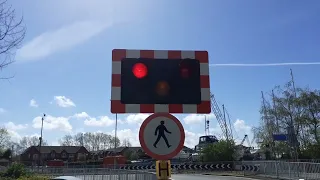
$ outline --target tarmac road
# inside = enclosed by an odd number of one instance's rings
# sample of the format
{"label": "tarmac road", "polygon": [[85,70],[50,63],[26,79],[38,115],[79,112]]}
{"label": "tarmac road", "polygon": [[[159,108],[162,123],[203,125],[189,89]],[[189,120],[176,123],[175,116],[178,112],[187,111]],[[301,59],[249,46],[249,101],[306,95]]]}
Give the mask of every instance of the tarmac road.
{"label": "tarmac road", "polygon": [[[203,175],[195,175],[197,174],[192,175],[174,174],[176,175],[172,175],[171,179],[174,180],[252,180],[254,179],[238,177],[224,176]],[[121,179],[128,180],[143,180],[143,177],[139,177],[139,175],[132,175],[134,174],[131,175],[120,177],[117,175],[76,175],[74,176],[84,180],[123,180]],[[147,180],[152,179],[151,177],[146,177],[145,179]]]}
{"label": "tarmac road", "polygon": [[254,180],[251,178],[236,177],[226,176],[221,176],[205,175],[201,175],[193,174],[195,175],[185,174],[175,174],[173,175],[172,176],[172,180]]}

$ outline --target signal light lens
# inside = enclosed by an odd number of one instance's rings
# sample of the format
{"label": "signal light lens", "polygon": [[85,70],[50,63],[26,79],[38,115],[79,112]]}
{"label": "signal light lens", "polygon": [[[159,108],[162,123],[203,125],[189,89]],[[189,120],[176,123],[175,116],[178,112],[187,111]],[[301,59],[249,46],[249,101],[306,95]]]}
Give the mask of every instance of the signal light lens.
{"label": "signal light lens", "polygon": [[185,59],[181,61],[179,65],[180,69],[180,76],[183,78],[187,78],[191,77],[194,72],[195,65],[194,60],[190,59]]}
{"label": "signal light lens", "polygon": [[181,77],[186,78],[188,78],[190,74],[190,70],[188,68],[184,67],[183,66],[180,70],[180,73]]}
{"label": "signal light lens", "polygon": [[141,63],[138,63],[134,65],[132,69],[132,71],[135,77],[140,79],[145,77],[147,75],[148,71],[148,70],[145,64]]}
{"label": "signal light lens", "polygon": [[169,92],[170,88],[169,84],[165,81],[161,81],[157,83],[156,87],[156,91],[158,95],[162,96],[166,96]]}

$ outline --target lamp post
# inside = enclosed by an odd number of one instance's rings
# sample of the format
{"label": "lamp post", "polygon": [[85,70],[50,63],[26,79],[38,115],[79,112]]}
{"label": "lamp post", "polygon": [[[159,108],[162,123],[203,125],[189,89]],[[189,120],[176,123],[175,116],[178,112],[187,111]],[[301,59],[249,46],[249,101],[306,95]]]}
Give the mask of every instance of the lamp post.
{"label": "lamp post", "polygon": [[43,128],[43,122],[46,115],[47,114],[43,114],[43,116],[41,120],[41,131],[39,139],[39,167],[41,163],[42,165],[42,158],[41,160],[42,156],[41,150],[42,142],[43,138],[42,140]]}

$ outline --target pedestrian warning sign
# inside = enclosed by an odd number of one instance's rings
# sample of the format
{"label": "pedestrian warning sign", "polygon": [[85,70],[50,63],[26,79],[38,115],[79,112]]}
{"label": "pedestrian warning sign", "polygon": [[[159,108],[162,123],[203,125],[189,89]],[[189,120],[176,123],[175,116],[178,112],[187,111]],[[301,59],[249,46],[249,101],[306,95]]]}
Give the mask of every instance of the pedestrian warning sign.
{"label": "pedestrian warning sign", "polygon": [[168,160],[172,158],[178,154],[182,149],[184,145],[185,137],[185,133],[182,125],[180,121],[174,116],[168,113],[155,113],[148,117],[142,124],[140,128],[139,134],[139,138],[141,146],[146,153],[153,158],[159,160]]}

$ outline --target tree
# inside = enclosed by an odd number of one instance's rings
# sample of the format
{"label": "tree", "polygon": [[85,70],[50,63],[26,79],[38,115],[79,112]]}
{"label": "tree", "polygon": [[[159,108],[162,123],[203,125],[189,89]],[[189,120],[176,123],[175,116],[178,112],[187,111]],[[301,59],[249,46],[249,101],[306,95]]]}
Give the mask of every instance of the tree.
{"label": "tree", "polygon": [[[262,98],[261,117],[260,125],[254,128],[253,131],[256,138],[259,142],[261,147],[267,149],[266,146],[269,146],[274,157],[284,156],[288,156],[293,158],[297,158],[301,157],[306,158],[313,158],[320,157],[320,153],[314,150],[320,147],[320,92],[317,90],[311,90],[308,88],[301,88],[293,86],[292,82],[289,82],[282,87],[276,86],[268,96]],[[288,140],[285,142],[273,142],[272,133],[287,134]]]}
{"label": "tree", "polygon": [[9,133],[6,128],[2,128],[4,127],[0,128],[0,149],[1,149],[5,148],[10,139]]}
{"label": "tree", "polygon": [[[104,149],[109,149],[114,147],[115,139],[114,141],[115,138],[108,134],[102,133],[95,133],[87,132],[85,133],[79,133],[73,136],[69,135],[65,135],[64,137],[59,140],[59,144],[65,146],[83,146],[90,151],[96,151]],[[119,147],[120,141],[117,137],[117,144]]]}
{"label": "tree", "polygon": [[109,148],[114,148],[115,144],[117,148],[118,147],[120,146],[120,142],[119,138],[112,137],[110,143],[111,143],[111,147]]}
{"label": "tree", "polygon": [[139,157],[138,153],[135,151],[126,151],[124,155],[126,158],[126,159],[131,160],[137,160]]}
{"label": "tree", "polygon": [[11,158],[12,154],[12,150],[10,149],[8,149],[4,151],[2,155],[2,157],[7,159]]}
{"label": "tree", "polygon": [[[1,70],[9,65],[14,62],[13,60],[13,56],[21,44],[21,43],[25,36],[26,30],[25,26],[23,24],[23,18],[17,18],[16,15],[15,11],[11,6],[7,4],[7,0],[4,0],[0,1],[0,55],[2,59],[0,63],[0,70]],[[7,77],[5,78],[9,78],[11,77]]]}
{"label": "tree", "polygon": [[60,145],[65,146],[71,146],[75,145],[75,142],[72,135],[66,135],[61,139],[59,141]]}
{"label": "tree", "polygon": [[130,141],[128,140],[130,139],[124,139],[122,142],[122,146],[127,147],[131,147],[132,146]]}
{"label": "tree", "polygon": [[209,145],[204,148],[202,152],[202,157],[203,161],[209,162],[218,161],[232,161],[234,160],[233,156],[235,152],[235,143],[232,141],[220,140],[219,142],[212,144]]}
{"label": "tree", "polygon": [[[39,137],[35,136],[26,136],[22,138],[19,142],[19,144],[15,144],[18,146],[14,149],[20,150],[16,153],[21,153],[26,149],[31,146],[38,146],[39,144]],[[48,145],[47,141],[43,140],[42,141],[42,146],[44,146]]]}

